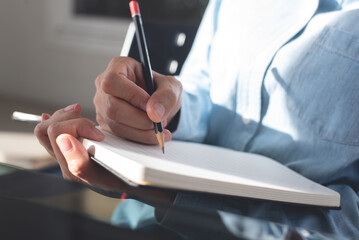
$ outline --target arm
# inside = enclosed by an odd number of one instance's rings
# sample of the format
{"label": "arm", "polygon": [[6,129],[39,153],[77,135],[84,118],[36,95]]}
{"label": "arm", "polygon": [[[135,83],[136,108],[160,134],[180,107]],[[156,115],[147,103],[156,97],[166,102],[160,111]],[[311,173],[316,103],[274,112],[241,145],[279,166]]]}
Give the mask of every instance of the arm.
{"label": "arm", "polygon": [[[176,138],[181,139],[195,141],[203,141],[207,133],[208,121],[212,108],[212,103],[210,97],[210,88],[209,63],[211,44],[215,35],[216,29],[217,11],[219,7],[220,1],[211,1],[206,12],[191,51],[181,73],[179,82],[175,78],[154,73],[154,80],[158,88],[151,97],[143,90],[144,86],[141,65],[137,62],[128,58],[114,58],[109,64],[107,68],[96,80],[96,93],[94,99],[98,122],[102,128],[119,136],[143,143],[155,144],[156,140],[151,132],[152,126],[150,119],[154,122],[163,121],[165,125],[171,121],[181,108],[179,123],[175,134]],[[166,130],[165,135],[168,141],[171,137],[170,132]],[[182,84],[185,90],[182,95]]]}

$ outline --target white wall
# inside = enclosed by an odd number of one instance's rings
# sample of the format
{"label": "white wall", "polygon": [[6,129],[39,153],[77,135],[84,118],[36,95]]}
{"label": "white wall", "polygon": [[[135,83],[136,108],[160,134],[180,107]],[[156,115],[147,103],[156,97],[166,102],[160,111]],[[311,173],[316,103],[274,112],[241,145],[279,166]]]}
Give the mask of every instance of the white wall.
{"label": "white wall", "polygon": [[70,10],[71,0],[0,0],[0,96],[8,96],[31,101],[63,106],[76,102],[81,103],[86,110],[92,110],[92,100],[95,89],[93,82],[97,75],[103,71],[112,57],[119,56],[129,21],[78,18],[73,17]]}

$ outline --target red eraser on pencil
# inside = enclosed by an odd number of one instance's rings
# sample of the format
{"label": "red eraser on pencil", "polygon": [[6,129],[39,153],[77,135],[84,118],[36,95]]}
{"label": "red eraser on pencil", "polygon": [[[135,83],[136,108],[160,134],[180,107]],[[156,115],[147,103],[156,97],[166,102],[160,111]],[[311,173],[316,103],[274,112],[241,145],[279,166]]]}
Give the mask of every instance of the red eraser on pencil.
{"label": "red eraser on pencil", "polygon": [[131,13],[132,18],[135,15],[140,15],[140,11],[138,2],[136,1],[131,1],[129,4],[130,9]]}

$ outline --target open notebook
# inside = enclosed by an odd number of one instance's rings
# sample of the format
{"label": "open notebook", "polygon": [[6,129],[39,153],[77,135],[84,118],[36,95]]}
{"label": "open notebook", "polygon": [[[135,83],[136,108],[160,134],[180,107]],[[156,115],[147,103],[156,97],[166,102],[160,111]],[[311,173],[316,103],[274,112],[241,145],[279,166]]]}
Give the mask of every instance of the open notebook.
{"label": "open notebook", "polygon": [[340,207],[340,195],[336,192],[312,181],[271,159],[260,155],[235,151],[219,147],[195,143],[176,141],[167,142],[165,155],[159,147],[140,144],[125,140],[105,132],[105,140],[101,142],[83,139],[83,144],[93,156],[97,162],[119,177],[139,185],[147,185],[160,187],[196,191],[278,201],[302,204],[335,207]]}

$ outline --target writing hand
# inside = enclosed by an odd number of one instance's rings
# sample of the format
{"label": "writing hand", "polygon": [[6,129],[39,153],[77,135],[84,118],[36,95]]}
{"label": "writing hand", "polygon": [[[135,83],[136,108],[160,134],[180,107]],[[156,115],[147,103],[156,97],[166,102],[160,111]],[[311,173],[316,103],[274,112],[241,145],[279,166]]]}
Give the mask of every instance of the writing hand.
{"label": "writing hand", "polygon": [[[182,86],[178,80],[171,76],[166,76],[153,72],[154,79],[157,89],[150,97],[145,90],[145,84],[142,69],[142,65],[138,62],[130,58],[119,57],[112,59],[107,68],[102,74],[98,76],[95,82],[96,88],[96,93],[94,99],[94,104],[96,108],[97,117],[97,121],[102,128],[114,134],[131,140],[148,144],[157,144],[157,140],[153,130],[153,122],[163,122],[165,127],[180,109],[181,104]],[[171,140],[171,133],[165,129],[165,141]]]}

